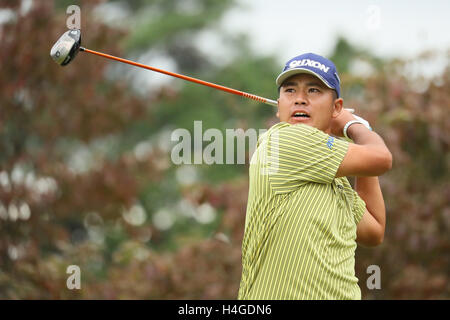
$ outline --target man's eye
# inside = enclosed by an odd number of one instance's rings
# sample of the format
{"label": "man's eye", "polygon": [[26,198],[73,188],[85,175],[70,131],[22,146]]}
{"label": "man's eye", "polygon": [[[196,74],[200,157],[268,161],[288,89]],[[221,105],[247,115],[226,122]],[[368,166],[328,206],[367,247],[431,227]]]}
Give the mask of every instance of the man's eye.
{"label": "man's eye", "polygon": [[320,90],[316,88],[311,88],[310,87],[309,92],[314,93],[320,92]]}
{"label": "man's eye", "polygon": [[292,88],[289,88],[285,89],[285,92],[294,92],[294,89]]}

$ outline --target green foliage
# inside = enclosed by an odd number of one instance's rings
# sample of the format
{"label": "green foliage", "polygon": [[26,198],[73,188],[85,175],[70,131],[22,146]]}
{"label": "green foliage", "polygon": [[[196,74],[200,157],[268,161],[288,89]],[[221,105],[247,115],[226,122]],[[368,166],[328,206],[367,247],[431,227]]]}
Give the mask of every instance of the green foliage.
{"label": "green foliage", "polygon": [[332,53],[329,57],[335,64],[339,73],[347,73],[351,72],[350,68],[353,63],[358,60],[366,61],[376,69],[382,68],[384,61],[377,57],[366,49],[358,47],[352,44],[346,39],[342,37],[338,37],[336,42],[335,47]]}
{"label": "green foliage", "polygon": [[137,26],[127,39],[126,48],[130,50],[143,49],[160,45],[167,48],[173,45],[175,41],[180,41],[180,36],[189,39],[193,32],[200,30],[206,27],[211,27],[233,3],[233,0],[199,0],[189,1],[169,0],[163,1],[158,0],[154,1],[145,1],[131,2],[129,5],[132,10],[136,12]]}

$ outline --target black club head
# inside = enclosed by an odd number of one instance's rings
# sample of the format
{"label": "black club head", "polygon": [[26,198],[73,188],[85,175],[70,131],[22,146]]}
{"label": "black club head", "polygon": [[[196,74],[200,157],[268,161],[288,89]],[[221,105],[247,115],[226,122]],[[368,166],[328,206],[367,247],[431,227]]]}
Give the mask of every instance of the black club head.
{"label": "black club head", "polygon": [[81,40],[81,30],[77,29],[73,29],[64,33],[53,46],[50,52],[50,55],[54,61],[58,64],[62,66],[69,64],[75,57],[80,50]]}

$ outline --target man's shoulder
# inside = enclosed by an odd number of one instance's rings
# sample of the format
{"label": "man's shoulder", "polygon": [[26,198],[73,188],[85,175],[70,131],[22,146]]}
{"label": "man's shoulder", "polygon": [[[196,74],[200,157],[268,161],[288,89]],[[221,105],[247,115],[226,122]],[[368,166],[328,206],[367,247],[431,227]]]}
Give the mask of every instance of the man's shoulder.
{"label": "man's shoulder", "polygon": [[269,134],[277,131],[283,128],[289,127],[290,125],[289,123],[283,122],[279,122],[271,126],[267,132],[267,134]]}
{"label": "man's shoulder", "polygon": [[320,141],[328,139],[330,136],[324,132],[316,128],[309,125],[303,124],[290,124],[285,122],[281,122],[272,126],[266,133],[265,137],[272,141],[288,142],[296,141],[301,144],[305,141]]}
{"label": "man's shoulder", "polygon": [[300,123],[298,124],[292,124],[285,122],[279,122],[271,127],[267,132],[267,133],[272,134],[276,132],[283,132],[289,133],[287,132],[300,133],[313,133],[320,132],[324,134],[326,134],[325,133],[316,128],[312,126]]}

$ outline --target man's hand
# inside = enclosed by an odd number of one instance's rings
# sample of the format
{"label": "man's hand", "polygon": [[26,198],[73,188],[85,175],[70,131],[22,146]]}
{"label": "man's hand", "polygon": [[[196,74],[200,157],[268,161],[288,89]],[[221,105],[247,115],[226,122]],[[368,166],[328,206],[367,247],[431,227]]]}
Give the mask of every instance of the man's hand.
{"label": "man's hand", "polygon": [[351,112],[346,109],[342,109],[342,110],[339,115],[331,120],[331,134],[337,137],[344,137],[343,133],[343,129],[346,123],[353,120],[357,120]]}
{"label": "man's hand", "polygon": [[[336,177],[347,176],[378,176],[391,169],[392,165],[392,156],[381,137],[361,123],[354,123],[347,128],[347,135],[353,140],[354,144],[350,143],[347,153],[337,171]],[[344,109],[337,117],[332,119],[331,126],[331,134],[339,137],[343,137],[343,129],[348,122],[353,120],[357,120],[350,112]]]}

